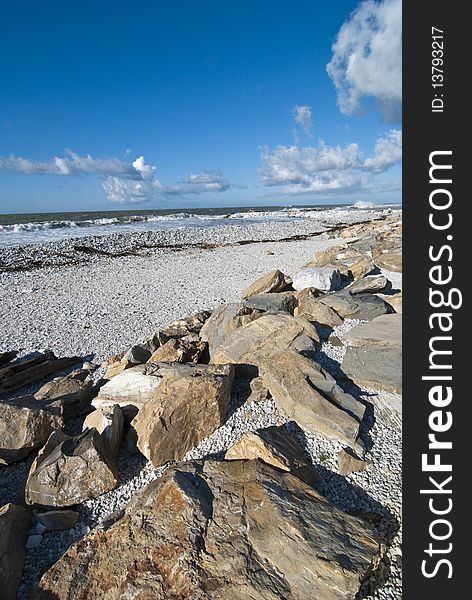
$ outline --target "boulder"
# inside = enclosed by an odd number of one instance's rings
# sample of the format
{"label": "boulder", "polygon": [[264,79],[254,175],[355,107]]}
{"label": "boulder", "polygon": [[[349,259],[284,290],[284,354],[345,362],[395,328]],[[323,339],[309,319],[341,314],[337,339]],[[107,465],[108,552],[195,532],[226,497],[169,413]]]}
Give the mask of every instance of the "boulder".
{"label": "boulder", "polygon": [[372,255],[375,265],[379,268],[394,272],[402,272],[402,256],[401,239],[397,242],[387,240],[383,240],[372,246]]}
{"label": "boulder", "polygon": [[108,458],[107,453],[100,434],[94,429],[89,429],[74,438],[59,432],[54,432],[34,462],[29,472],[25,488],[25,500],[27,504],[51,507],[68,507],[97,497],[108,491],[112,490],[118,484],[118,477],[114,467]]}
{"label": "boulder", "polygon": [[0,596],[2,600],[16,600],[19,586],[21,582],[23,571],[25,555],[25,546],[27,537],[27,533],[30,528],[32,519],[31,514],[25,507],[9,503],[0,508]]}
{"label": "boulder", "polygon": [[80,415],[90,404],[93,393],[92,388],[92,381],[90,377],[90,371],[86,369],[79,369],[63,377],[56,378],[42,386],[33,396],[40,401],[49,409],[53,408],[58,410],[62,416],[65,422]]}
{"label": "boulder", "polygon": [[278,293],[265,293],[252,295],[245,303],[246,307],[252,310],[256,310],[265,312],[276,313],[280,312],[292,314],[297,303],[294,294],[291,292],[282,292]]}
{"label": "boulder", "polygon": [[395,312],[401,314],[402,312],[402,291],[394,294],[390,294],[386,295],[382,294],[380,296]]}
{"label": "boulder", "polygon": [[159,385],[161,380],[162,374],[159,368],[149,364],[135,366],[128,369],[117,375],[100,388],[98,395],[93,400],[91,405],[95,408],[108,408],[113,407],[117,403],[123,411],[125,418],[129,421],[134,417],[147,400],[151,398]]}
{"label": "boulder", "polygon": [[259,459],[283,471],[291,472],[306,482],[314,485],[318,479],[312,464],[307,458],[302,447],[292,436],[286,425],[273,426],[246,433],[232,446],[225,453],[225,460],[248,460]]}
{"label": "boulder", "polygon": [[389,313],[392,309],[381,298],[373,294],[367,293],[353,295],[344,290],[336,293],[326,295],[319,298],[319,302],[333,309],[343,318],[366,320],[371,320],[381,315]]}
{"label": "boulder", "polygon": [[263,402],[271,397],[268,389],[261,377],[256,377],[251,380],[249,385],[250,389],[250,393],[246,400],[246,404],[256,403]]}
{"label": "boulder", "polygon": [[160,333],[168,338],[176,338],[188,336],[190,334],[198,334],[207,320],[211,316],[211,311],[202,311],[174,321],[167,325]]}
{"label": "boulder", "polygon": [[243,291],[243,298],[247,300],[253,295],[265,293],[274,293],[286,291],[289,287],[291,282],[290,279],[279,270],[275,270],[263,276],[257,280]]}
{"label": "boulder", "polygon": [[309,433],[323,436],[355,446],[365,409],[364,405],[348,394],[344,393],[333,378],[316,362],[305,357],[292,350],[287,350],[273,353],[260,363],[260,373],[279,409],[288,417]]}
{"label": "boulder", "polygon": [[217,348],[223,344],[229,334],[231,334],[234,330],[247,324],[262,316],[263,313],[255,311],[249,308],[242,302],[234,303],[224,304],[215,310],[200,331],[200,338],[208,343],[210,358]]}
{"label": "boulder", "polygon": [[344,336],[345,340],[349,345],[342,363],[342,371],[360,387],[397,392],[402,392],[402,333],[401,314],[389,314],[377,318],[368,323],[360,323]]}
{"label": "boulder", "polygon": [[349,475],[354,472],[359,472],[364,470],[368,468],[371,463],[371,461],[361,459],[350,449],[342,449],[338,455],[338,470],[340,475],[345,476]]}
{"label": "boulder", "polygon": [[86,416],[83,425],[83,432],[87,429],[96,429],[100,435],[109,458],[115,461],[119,452],[123,431],[124,419],[122,411],[118,404],[112,407],[103,408],[97,409]]}
{"label": "boulder", "polygon": [[207,347],[207,343],[202,340],[192,341],[188,341],[182,338],[171,338],[171,339],[155,351],[148,360],[149,363],[164,362],[179,362],[183,363],[188,362],[198,363],[203,353]]}
{"label": "boulder", "polygon": [[346,292],[347,291],[352,294],[369,293],[376,293],[388,290],[391,286],[391,282],[383,275],[374,275],[372,276],[368,276],[358,279],[346,288]]}
{"label": "boulder", "polygon": [[172,370],[163,377],[161,384],[151,399],[146,402],[132,422],[132,426],[137,433],[137,447],[156,468],[170,461],[182,459],[188,451],[223,424],[231,396],[231,391],[234,374],[234,367],[230,365],[193,365],[186,373],[182,370]]}
{"label": "boulder", "polygon": [[321,325],[333,328],[343,323],[343,319],[338,314],[335,310],[319,301],[317,292],[310,288],[306,288],[297,294],[298,305],[294,314],[309,321],[318,323]]}
{"label": "boulder", "polygon": [[367,275],[372,272],[376,268],[372,260],[369,256],[363,256],[355,261],[350,263],[349,269],[351,276],[355,279],[361,278]]}
{"label": "boulder", "polygon": [[293,286],[295,290],[299,291],[305,288],[314,288],[321,291],[326,292],[334,291],[340,288],[341,284],[341,275],[338,269],[320,267],[316,268],[304,268],[295,275],[293,282]]}
{"label": "boulder", "polygon": [[276,315],[266,314],[258,319],[236,330],[226,338],[225,343],[216,349],[211,358],[211,364],[223,364],[232,363],[240,365],[239,372],[251,375],[257,374],[257,368],[260,362],[278,350],[294,349],[301,352],[314,353],[319,343],[319,337],[314,326],[302,318],[280,313]]}
{"label": "boulder", "polygon": [[71,529],[75,526],[80,516],[78,512],[68,509],[63,510],[58,510],[39,512],[35,514],[36,521],[45,527],[45,531],[58,531]]}
{"label": "boulder", "polygon": [[0,402],[0,459],[7,464],[17,461],[27,456],[33,449],[42,446],[54,429],[61,426],[62,420],[59,414],[55,414],[45,408],[43,404],[32,396],[25,396]]}
{"label": "boulder", "polygon": [[36,600],[82,598],[90,600],[139,597],[154,600],[212,598],[220,600],[275,600],[282,598],[341,600],[355,597],[365,576],[375,569],[381,557],[382,545],[372,526],[358,517],[347,515],[298,478],[259,461],[198,461],[168,469],[163,476],[150,484],[127,509],[125,515],[105,531],[97,531],[75,543],[43,576],[32,592]]}

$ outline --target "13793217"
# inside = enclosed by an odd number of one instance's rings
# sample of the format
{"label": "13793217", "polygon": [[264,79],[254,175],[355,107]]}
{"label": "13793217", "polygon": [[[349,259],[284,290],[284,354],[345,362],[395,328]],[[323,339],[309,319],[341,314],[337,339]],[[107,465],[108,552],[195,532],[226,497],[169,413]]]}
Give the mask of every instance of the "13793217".
{"label": "13793217", "polygon": [[444,110],[444,48],[444,31],[436,27],[432,27],[431,71],[431,76],[433,92],[433,96],[431,108],[432,112],[437,112],[442,113]]}

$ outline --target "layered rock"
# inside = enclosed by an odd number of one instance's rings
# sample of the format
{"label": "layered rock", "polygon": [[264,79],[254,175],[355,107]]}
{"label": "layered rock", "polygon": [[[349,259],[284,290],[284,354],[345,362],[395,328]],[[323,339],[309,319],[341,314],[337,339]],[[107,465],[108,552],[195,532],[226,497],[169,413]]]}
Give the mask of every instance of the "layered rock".
{"label": "layered rock", "polygon": [[180,338],[172,338],[153,353],[148,360],[149,363],[168,362],[178,362],[182,363],[189,362],[198,363],[207,346],[206,342],[202,340],[191,341]]}
{"label": "layered rock", "polygon": [[243,291],[243,298],[247,300],[252,296],[257,294],[282,292],[287,290],[291,283],[290,279],[279,270],[275,270],[263,276],[257,280]]}
{"label": "layered rock", "polygon": [[121,442],[122,438],[124,421],[123,413],[118,404],[112,407],[100,408],[87,415],[83,424],[83,432],[87,429],[95,429],[101,436],[106,452],[111,460],[116,460]]}
{"label": "layered rock", "polygon": [[25,554],[25,545],[28,531],[30,527],[32,519],[31,514],[25,507],[9,503],[0,508],[0,596],[2,600],[16,600],[19,586],[21,582],[24,564]]}
{"label": "layered rock", "polygon": [[381,315],[389,313],[391,309],[384,301],[383,299],[373,294],[365,293],[352,295],[347,291],[343,291],[321,296],[319,302],[333,309],[343,318],[366,320],[371,320]]}
{"label": "layered rock", "polygon": [[33,592],[37,600],[54,597],[58,600],[85,596],[90,600],[140,596],[157,600],[173,598],[193,599],[211,597],[227,600],[277,600],[281,598],[317,598],[331,600],[354,598],[364,577],[376,566],[380,557],[380,542],[370,525],[356,517],[347,515],[328,502],[315,490],[289,473],[284,473],[260,461],[195,462],[169,469],[161,478],[150,484],[127,511],[125,516],[104,532],[97,532],[74,544],[43,577]]}
{"label": "layered rock", "polygon": [[25,500],[27,504],[51,507],[68,507],[96,497],[114,488],[118,482],[118,477],[114,467],[109,459],[100,434],[94,429],[89,429],[74,438],[59,432],[54,432],[38,455],[30,470],[25,487]]}
{"label": "layered rock", "polygon": [[372,463],[368,460],[364,460],[360,458],[350,449],[342,449],[338,455],[338,468],[340,475],[344,476],[349,475],[354,472],[359,472],[364,470],[368,468]]}
{"label": "layered rock", "polygon": [[62,425],[62,418],[58,412],[54,413],[46,409],[43,404],[32,396],[25,396],[0,402],[0,462],[11,463],[17,461],[25,457],[34,449],[43,445],[53,430]]}
{"label": "layered rock", "polygon": [[381,275],[374,275],[361,278],[357,280],[345,289],[351,294],[370,293],[376,293],[388,290],[391,285],[389,281],[385,276]]}
{"label": "layered rock", "polygon": [[279,312],[293,314],[295,308],[297,304],[296,298],[292,292],[281,292],[277,293],[265,293],[252,295],[246,302],[245,306],[250,309],[264,312],[277,313]]}
{"label": "layered rock", "polygon": [[171,370],[164,376],[160,385],[151,399],[146,402],[131,424],[137,435],[137,447],[156,468],[172,460],[180,460],[187,452],[223,424],[231,396],[234,367],[230,365],[196,365],[191,368],[187,365],[187,369]]}
{"label": "layered rock", "polygon": [[92,397],[92,381],[89,376],[90,371],[86,369],[79,369],[63,377],[56,378],[42,386],[33,396],[40,401],[49,409],[57,409],[63,418],[65,422],[80,415],[89,405]]}
{"label": "layered rock", "polygon": [[320,435],[347,443],[351,446],[355,446],[365,409],[364,405],[348,394],[344,393],[333,378],[316,362],[305,357],[292,350],[275,352],[260,363],[260,373],[279,409],[288,417],[309,433]]}
{"label": "layered rock", "polygon": [[309,321],[318,323],[324,326],[331,327],[335,327],[343,323],[343,319],[339,315],[334,309],[319,301],[317,292],[312,288],[305,288],[297,295],[298,305],[294,312],[295,315],[303,318]]}

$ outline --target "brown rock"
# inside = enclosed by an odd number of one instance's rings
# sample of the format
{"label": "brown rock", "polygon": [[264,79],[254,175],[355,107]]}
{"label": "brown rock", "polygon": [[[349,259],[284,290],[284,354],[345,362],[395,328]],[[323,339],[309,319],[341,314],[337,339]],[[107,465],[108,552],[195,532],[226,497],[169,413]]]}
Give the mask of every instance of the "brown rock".
{"label": "brown rock", "polygon": [[298,302],[298,306],[295,310],[295,315],[303,318],[309,321],[318,323],[325,326],[334,327],[343,323],[343,319],[338,314],[335,310],[324,304],[317,299],[317,293],[310,288],[304,288],[297,296]]}
{"label": "brown rock", "polygon": [[90,371],[85,369],[79,369],[63,377],[56,378],[42,386],[33,396],[40,401],[49,409],[57,409],[63,418],[65,422],[80,415],[90,403],[92,396],[92,381],[89,376]]}
{"label": "brown rock", "polygon": [[55,428],[61,426],[62,420],[60,416],[45,409],[43,404],[30,395],[0,402],[0,459],[7,463],[12,463],[25,457],[34,449],[44,444],[51,433]]}
{"label": "brown rock", "polygon": [[350,449],[342,449],[338,455],[338,468],[340,475],[344,476],[349,475],[354,472],[359,472],[367,469],[370,464],[372,464],[371,461],[361,459]]}
{"label": "brown rock", "polygon": [[361,278],[367,275],[375,269],[375,266],[371,258],[367,256],[362,256],[358,261],[353,262],[349,265],[349,269],[352,276],[355,279]]}
{"label": "brown rock", "polygon": [[211,359],[212,364],[222,364],[233,363],[241,366],[240,370],[253,374],[262,360],[279,350],[295,349],[299,351],[314,352],[319,342],[319,337],[314,326],[302,318],[280,313],[275,315],[267,314],[243,327],[239,328],[226,338],[225,343],[216,350]]}
{"label": "brown rock", "polygon": [[353,283],[345,289],[351,294],[368,293],[375,293],[385,291],[391,288],[391,284],[385,276],[381,275],[375,275],[371,276],[368,276],[358,279]]}
{"label": "brown rock", "polygon": [[10,503],[0,507],[0,596],[2,600],[16,600],[19,586],[21,582],[23,571],[25,555],[25,547],[27,532],[31,525],[32,518],[30,512],[22,506],[16,505]]}
{"label": "brown rock", "polygon": [[383,300],[397,313],[402,314],[402,292],[397,292],[399,293],[386,295],[382,294],[380,295]]}
{"label": "brown rock", "polygon": [[25,488],[25,502],[30,505],[34,504],[51,507],[68,507],[96,497],[114,488],[119,483],[114,467],[108,459],[106,451],[99,433],[94,429],[90,429],[75,437],[66,436],[60,432],[53,433],[33,464],[29,473]]}
{"label": "brown rock", "polygon": [[246,404],[263,402],[271,397],[268,389],[261,377],[254,377],[250,382],[250,393],[246,401]]}
{"label": "brown rock", "polygon": [[286,291],[290,285],[290,281],[280,270],[275,270],[263,276],[257,280],[243,291],[243,298],[247,300],[247,299],[256,294],[279,292]]}
{"label": "brown rock", "polygon": [[292,350],[275,352],[260,364],[261,375],[277,405],[285,414],[307,432],[346,442],[351,446],[355,446],[365,409],[364,405],[342,391],[331,376],[322,369],[320,365]]}
{"label": "brown rock", "polygon": [[109,458],[114,461],[117,458],[122,437],[124,421],[123,413],[118,404],[110,408],[105,408],[97,409],[86,416],[83,425],[83,432],[87,429],[96,429],[101,437]]}
{"label": "brown rock", "polygon": [[182,459],[188,451],[223,424],[230,399],[234,370],[231,365],[212,366],[206,365],[195,365],[193,369],[188,369],[188,374],[181,370],[171,371],[163,377],[161,384],[151,399],[145,404],[132,422],[132,427],[137,431],[137,447],[156,468],[170,461]]}
{"label": "brown rock", "polygon": [[58,510],[41,512],[37,512],[35,515],[36,520],[46,528],[46,531],[58,531],[71,529],[75,526],[80,516],[78,512],[65,509],[67,510]]}
{"label": "brown rock", "polygon": [[184,337],[190,334],[198,334],[208,318],[210,317],[211,313],[210,311],[202,311],[174,321],[164,328],[161,333],[170,338]]}
{"label": "brown rock", "polygon": [[181,338],[172,338],[155,351],[149,359],[148,363],[165,362],[177,362],[184,363],[189,362],[198,363],[207,346],[206,342],[202,340],[194,341],[188,341]]}
{"label": "brown rock", "polygon": [[283,598],[342,600],[355,597],[365,575],[375,568],[380,558],[380,541],[371,525],[358,518],[343,513],[312,488],[289,473],[284,473],[260,461],[206,461],[188,463],[166,471],[163,476],[148,486],[127,510],[126,514],[106,531],[98,531],[75,543],[44,576],[32,592],[36,600],[78,598],[91,600],[136,597],[158,600],[180,599],[195,600],[209,597],[221,600],[276,600]]}

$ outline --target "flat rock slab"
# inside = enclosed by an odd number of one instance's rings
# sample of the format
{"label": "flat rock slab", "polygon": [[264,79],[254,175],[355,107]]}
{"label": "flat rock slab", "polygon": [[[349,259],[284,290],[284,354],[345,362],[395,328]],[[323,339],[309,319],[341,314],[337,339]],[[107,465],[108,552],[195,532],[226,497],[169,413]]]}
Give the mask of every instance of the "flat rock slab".
{"label": "flat rock slab", "polygon": [[346,318],[364,320],[371,320],[381,315],[391,312],[392,308],[379,297],[370,293],[364,293],[352,295],[347,291],[343,291],[325,295],[319,298],[320,302],[336,311],[341,317]]}
{"label": "flat rock slab", "polygon": [[182,459],[188,451],[223,424],[231,396],[234,369],[233,365],[195,365],[194,369],[170,371],[164,378],[153,396],[140,410],[131,425],[137,433],[137,447],[156,468],[170,461]]}
{"label": "flat rock slab", "polygon": [[304,319],[281,313],[276,315],[267,314],[243,327],[239,328],[226,338],[225,343],[216,350],[211,358],[211,364],[239,364],[248,371],[256,370],[260,362],[278,350],[294,349],[299,351],[314,352],[319,344],[319,337],[314,326]]}
{"label": "flat rock slab", "polygon": [[346,375],[362,388],[369,388],[401,393],[402,387],[402,315],[394,313],[377,317],[370,322],[359,324],[344,336],[349,345],[342,364],[342,369]]}
{"label": "flat rock slab", "polygon": [[337,326],[343,323],[343,319],[339,315],[334,309],[320,302],[318,297],[314,292],[312,288],[306,288],[297,295],[298,305],[294,313],[297,316],[307,319],[308,321],[318,323],[324,326],[333,327]]}
{"label": "flat rock slab", "polygon": [[380,558],[380,542],[371,525],[338,509],[300,479],[257,460],[243,461],[196,461],[167,470],[162,477],[149,485],[128,508],[125,515],[106,531],[95,532],[76,543],[44,575],[32,592],[37,600],[83,597],[92,600],[134,597],[151,598],[156,600],[217,598],[223,600],[277,600],[284,598],[343,600],[355,597],[366,574],[375,568]]}
{"label": "flat rock slab", "polygon": [[9,503],[0,508],[0,596],[2,600],[16,600],[19,586],[21,582],[23,571],[25,555],[25,545],[28,531],[32,521],[31,513],[25,507]]}
{"label": "flat rock slab", "polygon": [[351,396],[343,392],[334,379],[315,362],[291,350],[274,353],[261,363],[260,370],[262,377],[279,409],[309,433],[320,435],[347,443],[351,446],[355,446],[365,409],[364,405]]}
{"label": "flat rock slab", "polygon": [[268,293],[252,295],[245,303],[246,307],[252,310],[256,310],[266,312],[276,313],[280,312],[292,314],[297,303],[294,294],[291,292],[282,292],[278,293]]}
{"label": "flat rock slab", "polygon": [[346,292],[347,291],[352,294],[367,293],[376,293],[388,290],[391,284],[385,276],[381,275],[374,275],[360,278],[346,288]]}
{"label": "flat rock slab", "polygon": [[243,291],[243,298],[247,300],[247,299],[256,294],[278,292],[286,291],[289,287],[291,282],[290,279],[279,270],[275,270],[263,276],[257,280]]}
{"label": "flat rock slab", "polygon": [[92,381],[89,376],[90,371],[85,369],[79,369],[63,377],[56,378],[42,386],[33,396],[39,400],[48,408],[58,408],[65,422],[80,415],[91,402],[92,394]]}

